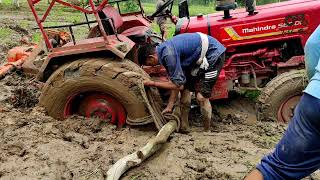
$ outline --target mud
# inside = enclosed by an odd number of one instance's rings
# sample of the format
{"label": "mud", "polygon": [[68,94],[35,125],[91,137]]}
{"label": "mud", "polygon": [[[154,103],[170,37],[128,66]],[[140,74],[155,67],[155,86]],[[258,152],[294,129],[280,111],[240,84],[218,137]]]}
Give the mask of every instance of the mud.
{"label": "mud", "polygon": [[[146,141],[156,134],[154,126],[134,127],[128,127],[118,130],[113,126],[96,119],[84,119],[80,117],[72,117],[64,121],[57,121],[45,115],[41,108],[36,107],[27,112],[22,112],[18,109],[13,109],[0,113],[0,179],[14,179],[18,178],[27,179],[104,179],[109,167],[122,157],[137,150],[144,145]],[[124,175],[123,179],[241,179],[247,172],[251,170],[263,155],[268,153],[281,136],[284,126],[272,123],[258,123],[254,125],[248,125],[241,123],[232,124],[214,121],[212,132],[204,132],[202,127],[193,127],[190,134],[181,134],[177,133],[172,135],[169,142],[154,156],[150,158],[140,166],[131,170]],[[197,115],[195,110],[193,115]]]}
{"label": "mud", "polygon": [[29,111],[29,110],[37,105],[39,96],[40,96],[40,92],[41,84],[33,79],[27,78],[21,71],[17,71],[7,76],[3,79],[0,82],[0,87],[2,91],[0,95],[0,107],[10,110],[14,108],[18,108],[22,111]]}
{"label": "mud", "polygon": [[[88,120],[78,117],[72,117],[65,121],[57,121],[45,115],[40,108],[36,107],[27,113],[23,113],[16,109],[1,113],[0,132],[1,137],[0,148],[0,177],[4,179],[17,178],[64,179],[104,179],[108,168],[120,158],[144,145],[146,141],[157,133],[153,127],[141,127],[137,128],[127,127],[117,131],[114,127],[94,119]],[[130,179],[134,178],[145,179],[238,179],[244,176],[258,161],[261,156],[271,150],[267,148],[261,143],[257,147],[256,143],[260,138],[259,132],[252,131],[257,127],[238,124],[233,126],[216,122],[213,132],[203,133],[202,128],[193,128],[191,134],[174,134],[171,139],[160,152],[137,168],[126,173],[123,179]],[[281,131],[275,129],[272,133],[280,137]]]}

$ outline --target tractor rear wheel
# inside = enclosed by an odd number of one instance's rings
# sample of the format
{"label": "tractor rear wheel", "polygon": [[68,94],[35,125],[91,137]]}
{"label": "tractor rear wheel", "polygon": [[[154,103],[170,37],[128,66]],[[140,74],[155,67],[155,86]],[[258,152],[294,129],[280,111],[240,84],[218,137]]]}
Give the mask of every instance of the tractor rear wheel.
{"label": "tractor rear wheel", "polygon": [[57,119],[64,119],[72,114],[76,114],[87,117],[97,117],[112,123],[118,123],[119,127],[125,123],[127,118],[133,122],[137,121],[141,124],[149,123],[151,121],[146,118],[149,114],[141,95],[141,92],[138,86],[139,80],[144,76],[149,77],[143,70],[134,63],[128,60],[123,60],[116,58],[89,58],[75,61],[64,65],[54,72],[47,81],[43,89],[40,99],[40,105],[43,106],[49,115]]}
{"label": "tractor rear wheel", "polygon": [[292,70],[294,71],[287,72],[279,75],[272,80],[266,85],[258,99],[257,106],[257,120],[278,121],[284,123],[288,123],[293,116],[294,110],[300,99],[302,95],[302,91],[303,91],[307,83],[307,79],[303,70]]}

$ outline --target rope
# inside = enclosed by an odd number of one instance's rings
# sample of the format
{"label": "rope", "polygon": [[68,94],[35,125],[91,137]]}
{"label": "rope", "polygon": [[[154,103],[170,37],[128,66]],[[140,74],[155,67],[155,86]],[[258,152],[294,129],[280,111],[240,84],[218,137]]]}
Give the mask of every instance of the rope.
{"label": "rope", "polygon": [[177,126],[176,131],[178,132],[179,131],[181,122],[180,123],[180,118],[176,115],[172,113],[162,113],[163,116],[167,121],[168,122],[172,120],[173,120],[177,122]]}
{"label": "rope", "polygon": [[150,114],[151,114],[152,117],[157,128],[158,129],[160,130],[167,122],[166,121],[161,114],[162,113],[156,113],[154,107],[154,102],[153,104],[152,102],[153,106],[151,104],[148,97],[147,96],[146,90],[145,90],[144,86],[143,81],[140,81],[138,84],[140,91],[144,101],[146,104]]}
{"label": "rope", "polygon": [[159,107],[156,107],[156,103],[150,103],[150,100],[153,100],[152,93],[147,93],[145,89],[145,87],[142,80],[138,83],[138,84],[142,97],[145,102],[150,113],[157,128],[159,130],[168,122],[171,120],[175,120],[176,121],[178,126],[177,127],[176,131],[179,131],[180,127],[180,119],[177,115],[170,113],[168,113],[162,114]]}

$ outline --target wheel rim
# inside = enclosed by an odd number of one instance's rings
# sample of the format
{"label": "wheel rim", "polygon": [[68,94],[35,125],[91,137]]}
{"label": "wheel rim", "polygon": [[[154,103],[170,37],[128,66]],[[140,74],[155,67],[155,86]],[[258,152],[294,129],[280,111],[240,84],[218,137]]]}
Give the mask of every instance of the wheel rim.
{"label": "wheel rim", "polygon": [[301,94],[297,94],[299,95],[295,95],[288,98],[282,103],[278,111],[278,121],[282,122],[287,123],[291,120],[294,114],[294,110],[296,106],[300,100],[301,96]]}
{"label": "wheel rim", "polygon": [[126,112],[121,103],[112,97],[106,94],[100,93],[79,93],[74,95],[69,98],[64,109],[64,119],[71,115],[76,114],[90,118],[98,118],[105,121],[113,124],[117,124],[121,127],[125,124],[126,116]]}

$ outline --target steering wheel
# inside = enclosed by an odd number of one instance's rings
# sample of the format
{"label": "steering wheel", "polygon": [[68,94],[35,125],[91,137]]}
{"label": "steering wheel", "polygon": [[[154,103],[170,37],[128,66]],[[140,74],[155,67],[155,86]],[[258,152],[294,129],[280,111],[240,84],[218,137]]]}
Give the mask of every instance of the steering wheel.
{"label": "steering wheel", "polygon": [[[174,0],[169,0],[163,4],[159,9],[150,16],[147,16],[148,19],[153,20],[155,17],[166,16],[172,17],[172,9]],[[165,10],[166,8],[165,14],[162,14],[162,11]]]}

